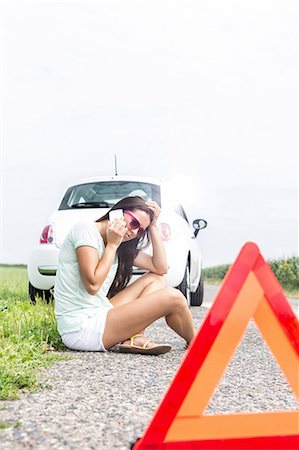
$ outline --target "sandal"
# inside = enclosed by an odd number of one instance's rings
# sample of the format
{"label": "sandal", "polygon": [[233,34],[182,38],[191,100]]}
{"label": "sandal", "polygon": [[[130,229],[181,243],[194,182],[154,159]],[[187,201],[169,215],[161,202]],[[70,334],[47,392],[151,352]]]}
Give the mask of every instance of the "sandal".
{"label": "sandal", "polygon": [[134,344],[134,339],[137,337],[142,337],[145,335],[141,334],[136,334],[130,338],[130,345],[124,344],[119,344],[118,348],[121,353],[130,353],[139,354],[154,355],[158,355],[166,353],[170,351],[172,347],[168,344],[157,344],[153,347],[148,347],[148,343],[152,342],[154,342],[149,339],[145,342],[143,346],[138,346]]}

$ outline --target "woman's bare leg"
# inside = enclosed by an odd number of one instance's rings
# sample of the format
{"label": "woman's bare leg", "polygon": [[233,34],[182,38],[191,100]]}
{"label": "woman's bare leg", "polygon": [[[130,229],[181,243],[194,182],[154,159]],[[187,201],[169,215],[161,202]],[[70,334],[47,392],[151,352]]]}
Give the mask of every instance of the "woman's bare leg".
{"label": "woman's bare leg", "polygon": [[[159,290],[165,288],[167,284],[164,276],[158,275],[153,273],[149,273],[140,277],[120,292],[117,295],[110,299],[110,302],[115,306],[119,306],[123,304],[126,304],[136,299],[148,294]],[[149,339],[144,336],[145,329],[141,329],[137,333],[133,333],[138,335],[134,337],[134,345],[143,346],[147,341],[147,348],[152,348],[156,346],[155,342],[147,340]],[[129,346],[131,345],[130,336],[129,336],[123,342],[122,340],[122,345]]]}
{"label": "woman's bare leg", "polygon": [[131,284],[125,288],[109,300],[115,306],[120,306],[147,294],[157,291],[166,287],[166,280],[164,276],[159,275],[152,273],[148,273],[140,277]]}
{"label": "woman's bare leg", "polygon": [[182,337],[189,343],[194,335],[194,328],[192,316],[185,298],[179,290],[172,288],[166,288],[147,294],[136,299],[116,306],[108,312],[107,320],[103,337],[103,344],[107,349],[118,343],[123,341],[142,330],[161,317],[165,316],[167,323],[176,333]]}

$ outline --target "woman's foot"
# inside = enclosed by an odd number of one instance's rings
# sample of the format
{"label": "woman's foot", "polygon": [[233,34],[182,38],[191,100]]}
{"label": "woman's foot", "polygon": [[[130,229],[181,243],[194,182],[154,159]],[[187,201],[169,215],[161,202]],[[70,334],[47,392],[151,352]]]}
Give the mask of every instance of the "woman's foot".
{"label": "woman's foot", "polygon": [[134,353],[152,355],[157,355],[166,353],[171,350],[171,346],[168,344],[157,344],[152,341],[142,334],[136,334],[129,339],[121,343],[118,347],[120,352],[125,353]]}

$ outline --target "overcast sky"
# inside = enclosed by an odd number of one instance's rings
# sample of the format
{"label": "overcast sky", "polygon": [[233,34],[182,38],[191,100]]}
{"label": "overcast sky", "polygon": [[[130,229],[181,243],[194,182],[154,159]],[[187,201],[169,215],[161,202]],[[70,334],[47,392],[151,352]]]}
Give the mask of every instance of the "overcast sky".
{"label": "overcast sky", "polygon": [[58,0],[6,0],[1,2],[1,263],[27,263],[29,255],[49,215],[57,206],[68,184],[78,179],[98,175],[114,175],[114,154],[118,155],[119,174],[160,177],[172,183],[192,219],[199,217],[208,220],[208,228],[199,234],[204,266],[232,262],[244,242],[252,240],[258,244],[266,259],[297,254],[298,185],[297,138],[298,113],[297,108],[297,57],[298,3],[294,0],[179,0]]}

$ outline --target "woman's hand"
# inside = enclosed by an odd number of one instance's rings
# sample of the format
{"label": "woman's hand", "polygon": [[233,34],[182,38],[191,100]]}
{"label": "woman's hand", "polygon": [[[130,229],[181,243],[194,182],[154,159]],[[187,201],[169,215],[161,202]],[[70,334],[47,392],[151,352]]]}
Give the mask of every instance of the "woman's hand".
{"label": "woman's hand", "polygon": [[161,210],[161,209],[158,204],[154,201],[150,201],[146,202],[147,207],[153,211],[154,215],[154,217],[149,227],[156,226],[157,220],[160,214]]}
{"label": "woman's hand", "polygon": [[124,218],[119,218],[121,219],[115,219],[110,223],[108,224],[106,232],[107,241],[107,245],[108,244],[117,248],[122,242],[127,230],[126,224]]}
{"label": "woman's hand", "polygon": [[166,254],[164,246],[159,232],[156,226],[157,220],[160,214],[161,209],[157,203],[153,201],[148,201],[150,202],[146,202],[147,207],[153,211],[154,217],[149,227],[150,231],[150,236],[152,247],[152,255],[149,255],[144,252],[140,251],[134,260],[134,265],[142,269],[146,269],[152,272],[157,274],[162,275],[166,274],[168,270],[168,266]]}

